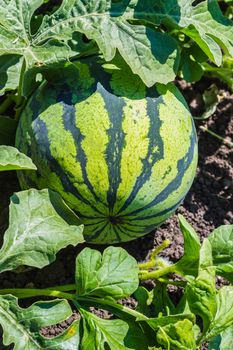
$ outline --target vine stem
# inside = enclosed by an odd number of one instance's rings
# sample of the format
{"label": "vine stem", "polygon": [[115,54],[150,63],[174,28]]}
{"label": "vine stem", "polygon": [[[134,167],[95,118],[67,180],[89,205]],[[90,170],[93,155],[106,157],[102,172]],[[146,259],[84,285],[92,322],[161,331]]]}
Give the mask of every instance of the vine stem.
{"label": "vine stem", "polygon": [[81,297],[77,296],[76,299],[78,301],[73,301],[74,305],[81,307],[80,306],[77,302],[80,302],[89,306],[96,306],[97,308],[101,308],[106,309],[110,311],[113,311],[121,313],[126,313],[130,316],[132,316],[141,320],[148,320],[148,317],[140,313],[121,304],[117,304],[117,303],[107,299],[103,299],[103,300],[92,297],[84,297],[86,296]]}
{"label": "vine stem", "polygon": [[143,280],[154,279],[158,279],[163,276],[168,274],[174,272],[174,265],[170,265],[164,268],[149,272],[142,272],[139,276],[140,279]]}
{"label": "vine stem", "polygon": [[28,288],[16,288],[4,289],[0,289],[0,295],[12,294],[13,295],[21,299],[23,299],[38,296],[47,296],[51,297],[64,298],[69,300],[73,300],[75,298],[75,294],[73,293],[67,293],[64,291],[68,291],[75,290],[75,285],[66,285],[64,286],[59,286],[51,288],[44,289]]}
{"label": "vine stem", "polygon": [[222,137],[214,132],[203,126],[200,126],[200,129],[203,131],[208,133],[214,137],[220,140],[226,145],[231,148],[233,148],[233,143]]}
{"label": "vine stem", "polygon": [[31,288],[27,289],[21,288],[0,289],[0,295],[10,294],[22,299],[27,298],[39,296],[44,296],[53,297],[70,300],[77,308],[81,308],[79,302],[81,302],[81,306],[86,304],[88,306],[97,306],[95,307],[106,309],[113,312],[120,314],[128,315],[128,317],[140,318],[142,320],[147,320],[148,318],[144,315],[134,310],[110,300],[91,297],[85,296],[79,296],[74,293],[67,293],[62,290],[74,290],[76,286],[73,284],[62,286],[54,287],[61,290],[55,290],[51,288],[43,289],[37,289]]}

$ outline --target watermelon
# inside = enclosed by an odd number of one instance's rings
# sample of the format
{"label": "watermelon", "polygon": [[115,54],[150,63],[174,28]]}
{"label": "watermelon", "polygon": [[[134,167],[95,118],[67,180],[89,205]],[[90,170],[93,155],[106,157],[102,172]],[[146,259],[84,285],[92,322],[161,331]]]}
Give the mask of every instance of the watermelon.
{"label": "watermelon", "polygon": [[166,220],[175,210],[183,200],[194,178],[197,162],[197,142],[195,128],[190,113],[182,95],[173,84],[159,85],[149,88],[144,85],[138,76],[134,75],[121,63],[103,63],[100,58],[93,57],[69,64],[63,69],[57,71],[38,87],[28,102],[21,116],[16,137],[16,147],[30,157],[39,170],[19,172],[18,176],[22,188],[49,188],[60,193],[64,200],[78,215],[85,226],[84,234],[87,241],[100,244],[118,243],[135,239],[150,232]]}

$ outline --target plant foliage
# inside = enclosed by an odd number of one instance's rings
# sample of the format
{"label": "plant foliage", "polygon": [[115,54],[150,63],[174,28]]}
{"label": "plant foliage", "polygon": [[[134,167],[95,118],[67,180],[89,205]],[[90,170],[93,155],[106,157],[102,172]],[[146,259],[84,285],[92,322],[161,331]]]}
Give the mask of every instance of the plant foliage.
{"label": "plant foliage", "polygon": [[[225,225],[218,228],[201,244],[195,231],[181,215],[180,224],[185,248],[183,257],[176,263],[165,261],[157,254],[170,243],[165,242],[152,253],[149,260],[140,264],[122,248],[108,247],[102,254],[96,250],[85,247],[77,257],[73,285],[51,287],[46,289],[22,288],[0,289],[0,321],[3,331],[3,344],[12,346],[14,350],[78,350],[132,349],[139,350],[197,350],[205,341],[209,341],[209,350],[229,350],[233,342],[233,233],[233,225]],[[179,75],[190,82],[199,80],[203,74],[218,77],[232,89],[233,28],[231,19],[232,0],[225,0],[223,14],[217,0],[174,0],[162,1],[140,0],[64,0],[53,5],[52,1],[34,0],[0,0],[0,171],[37,169],[31,160],[14,147],[15,132],[20,114],[27,100],[43,79],[54,76],[54,72],[67,67],[67,62],[77,60],[81,57],[99,54],[107,61],[112,61],[116,54],[120,55],[133,73],[138,75],[149,88],[156,83],[166,84]],[[11,197],[9,212],[9,223],[0,252],[0,272],[22,269],[24,265],[35,268],[42,268],[54,261],[58,251],[69,245],[76,245],[83,242],[83,228],[74,212],[65,204],[59,195],[51,191],[30,189],[16,193]],[[60,334],[53,338],[43,336],[41,329],[69,319],[75,307],[80,317]],[[177,305],[171,301],[167,288],[168,284],[183,287],[183,296]],[[135,297],[137,305],[135,310],[122,305],[121,298]],[[110,319],[102,319],[90,311],[91,307],[109,311]],[[39,299],[26,309],[19,306],[19,300],[32,297]],[[216,288],[216,274],[228,279],[229,284],[219,289]],[[151,290],[139,285],[143,280],[155,279],[155,288]],[[210,108],[216,108],[216,101],[211,99]],[[40,297],[52,298],[41,302]],[[174,273],[179,275],[179,279],[174,278]]]}
{"label": "plant foliage", "polygon": [[[151,86],[157,82],[166,84],[174,79],[179,67],[180,53],[189,59],[190,64],[188,69],[193,72],[197,69],[200,59],[200,52],[218,66],[222,64],[222,48],[227,54],[232,55],[233,29],[231,20],[224,16],[220,10],[217,0],[205,0],[194,6],[193,0],[171,0],[164,2],[155,2],[148,0],[115,1],[107,0],[90,1],[82,0],[64,0],[54,13],[43,15],[35,15],[43,0],[0,0],[0,27],[1,93],[19,87],[19,93],[25,95],[29,93],[38,73],[53,66],[82,55],[87,55],[91,52],[101,52],[107,61],[112,60],[117,50],[130,67],[134,73],[139,75],[146,85]],[[191,39],[190,45],[185,38]],[[83,35],[90,40],[84,40]],[[188,70],[184,66],[184,71]]]}
{"label": "plant foliage", "polygon": [[[50,349],[54,348],[58,350],[73,349],[126,349],[152,349],[177,350],[182,349],[195,350],[206,340],[210,341],[209,350],[226,349],[232,340],[233,312],[232,285],[224,286],[218,290],[215,286],[215,247],[222,239],[222,231],[226,235],[231,233],[232,226],[224,226],[214,231],[211,239],[205,239],[199,250],[194,246],[192,254],[191,244],[198,241],[195,231],[180,215],[181,230],[186,240],[184,256],[180,262],[187,258],[187,254],[191,254],[197,259],[197,263],[190,268],[178,270],[179,263],[167,265],[154,251],[149,261],[140,264],[122,248],[109,247],[102,253],[86,247],[77,257],[76,261],[75,284],[66,286],[52,287],[45,289],[0,289],[0,322],[4,330],[3,341],[4,345],[14,344],[14,350],[29,349]],[[47,338],[41,335],[41,329],[63,321],[72,316],[72,309],[68,301],[72,303],[81,317],[59,335],[53,338]],[[167,284],[176,284],[175,280],[169,279],[170,271],[182,272],[183,280],[178,282],[184,289],[183,296],[178,305],[173,304],[167,292]],[[23,262],[29,266],[35,266],[34,259],[38,262],[36,266],[40,267],[46,264],[42,256],[33,251],[31,258],[25,261],[19,260],[17,255],[11,257],[11,268],[15,268]],[[18,298],[24,298],[42,295],[56,299],[49,301],[38,301],[27,308],[21,308],[18,304]],[[129,297],[134,293],[138,303],[136,310],[131,309],[118,303],[119,299]],[[115,315],[114,319],[102,319],[90,312],[89,307],[104,309]],[[139,287],[140,278],[144,280],[151,278],[156,279],[156,287],[150,291],[143,287]],[[50,243],[52,249],[59,240]],[[20,239],[26,244],[27,240],[25,236]],[[222,267],[226,266],[230,263],[226,260]],[[201,317],[202,323],[198,321],[197,316]],[[72,225],[69,230],[72,236]],[[37,244],[41,238],[37,236]]]}

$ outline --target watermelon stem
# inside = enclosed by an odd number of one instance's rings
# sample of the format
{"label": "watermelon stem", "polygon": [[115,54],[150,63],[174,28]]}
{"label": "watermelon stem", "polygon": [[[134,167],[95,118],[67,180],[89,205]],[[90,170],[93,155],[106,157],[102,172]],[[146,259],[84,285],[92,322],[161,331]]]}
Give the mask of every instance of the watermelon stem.
{"label": "watermelon stem", "polygon": [[22,288],[11,288],[9,289],[1,289],[0,292],[1,295],[11,294],[21,299],[29,298],[39,296],[43,296],[54,297],[64,299],[72,300],[75,298],[75,294],[67,293],[56,290],[48,289],[38,289],[30,288],[26,289]]}
{"label": "watermelon stem", "polygon": [[158,279],[163,276],[173,272],[175,272],[174,265],[170,265],[166,267],[153,271],[147,272],[149,271],[144,272],[140,272],[139,274],[139,278],[142,280],[154,279]]}
{"label": "watermelon stem", "polygon": [[203,131],[208,133],[212,136],[223,142],[224,144],[231,148],[233,148],[233,143],[225,138],[224,138],[221,136],[217,134],[211,130],[203,126],[200,126],[200,129]]}
{"label": "watermelon stem", "polygon": [[146,270],[156,267],[154,266],[166,267],[167,265],[163,260],[157,257],[158,254],[162,251],[168,246],[170,245],[170,241],[168,240],[164,240],[161,244],[152,251],[148,262],[138,264],[139,269],[142,270],[146,269]]}

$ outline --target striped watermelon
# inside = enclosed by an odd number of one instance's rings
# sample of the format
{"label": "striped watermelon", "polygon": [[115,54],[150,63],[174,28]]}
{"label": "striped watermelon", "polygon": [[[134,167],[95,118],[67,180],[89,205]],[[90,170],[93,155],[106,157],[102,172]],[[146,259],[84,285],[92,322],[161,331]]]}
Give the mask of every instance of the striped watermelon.
{"label": "striped watermelon", "polygon": [[50,83],[46,82],[40,86],[29,101],[22,115],[17,132],[16,145],[20,150],[32,158],[38,168],[38,172],[28,171],[18,173],[22,188],[36,187],[41,189],[48,187],[60,193],[68,205],[76,211],[85,225],[85,236],[87,240],[96,243],[115,243],[135,239],[149,232],[159,225],[172,214],[184,198],[193,180],[197,162],[197,143],[195,130],[192,119],[182,96],[174,85],[146,88],[138,77],[130,73],[127,69],[108,64],[101,65],[94,57],[67,66],[65,70],[58,73],[57,82]]}

